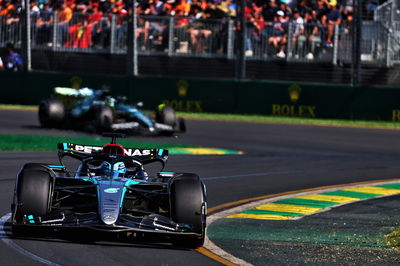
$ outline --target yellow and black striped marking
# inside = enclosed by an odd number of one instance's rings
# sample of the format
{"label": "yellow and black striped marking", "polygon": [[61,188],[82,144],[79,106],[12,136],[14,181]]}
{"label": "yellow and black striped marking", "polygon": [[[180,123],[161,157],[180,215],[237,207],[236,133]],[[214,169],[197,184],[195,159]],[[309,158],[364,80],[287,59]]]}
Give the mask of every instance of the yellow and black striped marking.
{"label": "yellow and black striped marking", "polygon": [[230,215],[224,218],[239,218],[250,219],[273,220],[289,220],[298,219],[305,215],[309,215],[324,211],[326,209],[349,203],[372,198],[391,195],[400,194],[400,181],[399,183],[395,183],[372,186],[367,186],[348,188],[316,194],[310,194],[279,200],[273,202],[258,206],[254,208],[242,211],[238,213]]}

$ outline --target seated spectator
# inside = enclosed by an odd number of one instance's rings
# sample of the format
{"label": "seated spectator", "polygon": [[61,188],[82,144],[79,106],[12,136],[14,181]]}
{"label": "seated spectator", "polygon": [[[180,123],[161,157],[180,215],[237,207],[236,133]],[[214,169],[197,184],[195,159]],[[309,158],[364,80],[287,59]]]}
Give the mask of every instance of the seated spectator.
{"label": "seated spectator", "polygon": [[[280,57],[286,57],[286,44],[288,36],[288,17],[293,18],[292,44],[294,49],[298,44],[300,36],[303,44],[305,35],[310,44],[310,53],[314,53],[313,45],[320,41],[328,47],[333,45],[335,26],[347,22],[351,22],[353,18],[353,0],[246,0],[245,17],[247,21],[246,50],[250,52],[264,53],[266,42],[276,49],[275,54]],[[198,53],[206,50],[215,51],[223,51],[227,46],[229,20],[236,15],[237,1],[231,0],[137,0],[138,22],[135,36],[143,42],[138,46],[144,49],[156,46],[166,52],[169,45],[169,19],[156,17],[161,16],[175,16],[174,37],[191,46],[194,52]],[[59,46],[86,48],[107,48],[111,42],[111,30],[115,25],[114,47],[125,48],[127,35],[127,22],[126,15],[132,11],[132,0],[31,0],[31,9],[32,25],[36,25],[31,34],[37,44],[46,44],[51,45],[53,25],[54,21],[58,22],[55,34]],[[20,21],[20,13],[22,0],[0,0],[0,15],[6,23],[2,23],[0,33],[4,35],[6,40],[11,40],[15,43],[19,41]],[[362,0],[364,11],[372,11],[386,0]],[[217,19],[221,22],[217,26],[214,21],[207,22],[202,20]],[[80,12],[86,14],[84,19],[74,19],[79,17]],[[111,13],[117,15],[114,26]],[[53,8],[58,12],[51,14],[46,12],[52,12]],[[277,16],[278,12],[285,15]]]}
{"label": "seated spectator", "polygon": [[72,18],[73,14],[73,10],[68,6],[66,2],[63,2],[61,6],[59,8],[57,14],[57,20],[58,24],[57,27],[57,39],[58,45],[62,46],[65,42],[67,37],[66,37],[68,30],[69,24]]}
{"label": "seated spectator", "polygon": [[294,25],[294,29],[292,35],[292,48],[296,50],[297,41],[300,36],[303,36],[304,39],[304,20],[302,16],[301,18],[300,12],[298,9],[294,9],[293,12],[293,19],[292,21]]}
{"label": "seated spectator", "polygon": [[306,37],[306,41],[307,43],[305,52],[306,53],[306,58],[309,60],[313,60],[315,56],[314,55],[318,52],[316,48],[322,46],[322,42],[323,38],[321,38],[321,36],[324,32],[324,27],[321,22],[314,19],[314,15],[316,14],[310,13],[306,13],[304,17],[305,24],[304,25],[304,30]]}
{"label": "seated spectator", "polygon": [[6,0],[1,3],[0,12],[0,16],[6,16],[12,13],[15,8],[15,7],[11,1],[12,0]]}
{"label": "seated spectator", "polygon": [[68,32],[68,36],[67,40],[64,45],[64,47],[83,48],[88,48],[90,43],[91,43],[91,37],[88,41],[88,36],[85,32],[87,31],[88,23],[88,22],[83,16],[79,16],[80,18],[73,19],[76,23],[69,26],[67,32]]}
{"label": "seated spectator", "polygon": [[280,58],[285,58],[286,56],[285,51],[287,42],[288,26],[288,19],[286,15],[282,10],[278,10],[276,15],[275,17],[275,21],[273,25],[272,36],[268,39],[269,44],[272,44],[274,50],[273,53],[277,53],[276,56]]}
{"label": "seated spectator", "polygon": [[20,41],[20,34],[18,34],[20,25],[20,10],[21,12],[20,4],[22,3],[14,2],[10,1],[12,0],[7,0],[3,2],[2,7],[0,10],[0,19],[2,18],[3,23],[2,27],[4,28],[0,29],[1,35],[3,35],[6,41],[11,41],[15,43]]}
{"label": "seated spectator", "polygon": [[337,1],[335,0],[330,0],[329,3],[329,11],[327,15],[327,23],[328,35],[326,41],[326,46],[328,47],[332,47],[333,45],[332,39],[334,34],[335,26],[340,24],[342,20],[342,17],[340,12],[337,8]]}
{"label": "seated spectator", "polygon": [[51,44],[52,28],[53,28],[54,16],[52,11],[50,8],[50,4],[51,3],[47,2],[43,4],[43,9],[40,11],[39,16],[36,22],[36,37],[35,39],[37,44],[41,44],[46,43],[50,45]]}
{"label": "seated spectator", "polygon": [[265,21],[268,22],[273,22],[275,18],[276,14],[277,10],[278,12],[278,7],[276,1],[274,0],[270,0],[266,6],[265,4],[262,13]]}
{"label": "seated spectator", "polygon": [[145,50],[147,43],[148,45],[149,37],[149,31],[150,29],[149,24],[143,17],[139,16],[137,20],[136,35],[136,39],[138,40],[139,46],[141,50]]}
{"label": "seated spectator", "polygon": [[123,1],[116,1],[114,4],[114,9],[113,7],[112,13],[117,16],[116,19],[116,30],[115,34],[116,40],[116,47],[121,48],[125,47],[127,42],[127,30],[128,28],[126,16],[128,15],[128,12],[124,5]]}
{"label": "seated spectator", "polygon": [[[248,56],[253,56],[255,48],[260,45],[262,40],[264,29],[265,24],[263,16],[261,14],[261,10],[257,8],[255,8],[253,13],[247,25],[246,48],[245,55]],[[253,44],[254,44],[256,47],[253,47]]]}
{"label": "seated spectator", "polygon": [[340,6],[340,11],[342,15],[343,21],[346,21],[347,23],[346,27],[347,26],[350,26],[350,24],[353,20],[353,5],[352,1],[354,0],[343,0],[342,3],[341,8]]}
{"label": "seated spectator", "polygon": [[327,0],[318,0],[316,8],[309,13],[307,13],[305,17],[306,21],[306,29],[308,37],[308,42],[309,46],[308,51],[306,58],[310,60],[314,59],[317,52],[317,45],[322,46],[326,39],[326,33],[327,15],[329,11],[327,3]]}
{"label": "seated spectator", "polygon": [[[312,5],[311,6],[307,0],[299,0],[297,6],[295,8],[299,10],[301,18],[302,16],[304,19],[307,13],[312,13],[315,8],[314,4]],[[324,2],[324,0],[317,0],[317,5],[321,3],[318,2]]]}
{"label": "seated spectator", "polygon": [[84,34],[87,34],[87,38],[88,42],[87,44],[90,48],[93,44],[100,48],[104,48],[108,47],[111,28],[110,22],[108,18],[103,16],[103,12],[99,8],[99,4],[95,2],[96,3],[92,3],[91,8],[88,9],[88,14],[87,18],[88,24]]}
{"label": "seated spectator", "polygon": [[205,51],[203,50],[207,49],[206,44],[207,40],[208,40],[212,33],[212,30],[208,28],[206,22],[202,20],[193,20],[190,24],[188,31],[190,35],[190,41],[192,48],[195,53],[199,53]]}
{"label": "seated spectator", "polygon": [[185,0],[178,0],[178,3],[175,8],[175,12],[182,11],[184,16],[188,16],[191,8],[191,4],[187,3],[187,1]]}

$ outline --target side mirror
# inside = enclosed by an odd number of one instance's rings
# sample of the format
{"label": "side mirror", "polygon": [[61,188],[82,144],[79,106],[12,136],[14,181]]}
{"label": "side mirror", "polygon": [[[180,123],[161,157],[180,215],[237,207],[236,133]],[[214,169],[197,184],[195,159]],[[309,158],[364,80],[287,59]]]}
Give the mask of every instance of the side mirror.
{"label": "side mirror", "polygon": [[137,107],[143,108],[142,107],[144,106],[143,102],[138,102],[134,105]]}

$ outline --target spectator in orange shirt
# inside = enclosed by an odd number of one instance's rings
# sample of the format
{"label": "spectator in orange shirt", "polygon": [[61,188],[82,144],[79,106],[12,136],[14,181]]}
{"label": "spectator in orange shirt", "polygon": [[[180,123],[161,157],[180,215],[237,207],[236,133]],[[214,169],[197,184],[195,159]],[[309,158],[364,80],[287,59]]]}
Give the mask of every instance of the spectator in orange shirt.
{"label": "spectator in orange shirt", "polygon": [[19,29],[20,14],[20,10],[21,10],[18,5],[21,5],[18,2],[14,3],[10,0],[7,0],[3,2],[2,7],[0,10],[0,18],[4,17],[5,24],[3,24],[3,26],[0,30],[0,31],[4,37],[5,35],[5,40],[11,40],[16,43],[16,42],[20,41],[20,35],[15,33],[17,33]]}
{"label": "spectator in orange shirt", "polygon": [[181,1],[177,3],[179,4],[175,7],[175,12],[182,11],[184,16],[188,16],[191,8],[191,5],[190,4],[185,1],[187,0],[179,0]]}
{"label": "spectator in orange shirt", "polygon": [[62,46],[66,40],[66,37],[70,21],[71,21],[73,14],[73,13],[72,9],[68,6],[66,2],[64,2],[59,9],[57,13],[57,20],[58,24],[57,31],[57,37],[58,45]]}
{"label": "spectator in orange shirt", "polygon": [[0,16],[6,15],[10,14],[15,7],[11,2],[10,0],[6,1],[5,0],[2,4],[2,7],[0,9]]}

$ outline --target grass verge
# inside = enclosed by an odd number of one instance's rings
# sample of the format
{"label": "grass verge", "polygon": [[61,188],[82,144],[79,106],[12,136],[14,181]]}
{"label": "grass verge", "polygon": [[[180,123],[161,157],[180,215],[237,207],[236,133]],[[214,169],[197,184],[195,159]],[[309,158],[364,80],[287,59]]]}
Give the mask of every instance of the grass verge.
{"label": "grass verge", "polygon": [[400,252],[400,227],[396,227],[390,234],[386,235],[385,235],[388,245],[389,245],[395,249]]}
{"label": "grass verge", "polygon": [[[57,151],[57,143],[64,142],[69,142],[79,144],[91,145],[98,146],[102,146],[110,142],[110,138],[96,137],[69,137],[47,136],[25,135],[4,134],[0,134],[0,150],[7,151]],[[174,144],[162,143],[142,142],[125,139],[119,139],[118,142],[120,144],[127,147],[142,148],[162,148],[166,149],[177,148],[197,148],[197,146],[189,145]]]}
{"label": "grass verge", "polygon": [[265,123],[274,123],[297,124],[311,125],[330,126],[360,127],[383,128],[400,129],[400,123],[387,121],[373,121],[351,120],[329,119],[306,118],[290,117],[265,116],[259,115],[250,115],[228,114],[200,113],[190,113],[178,112],[178,115],[187,119],[200,119],[207,120],[230,121],[252,122]]}
{"label": "grass verge", "polygon": [[0,104],[0,109],[7,110],[24,110],[37,111],[38,107],[39,106],[23,105],[18,105],[4,104]]}
{"label": "grass verge", "polygon": [[[373,121],[351,120],[329,119],[306,118],[290,117],[265,116],[261,115],[251,115],[229,114],[201,113],[194,113],[178,112],[178,116],[188,119],[208,120],[225,121],[251,122],[262,123],[273,123],[296,124],[307,125],[330,126],[355,127],[368,128],[396,129],[400,129],[400,123],[387,121]],[[0,109],[9,110],[25,110],[36,111],[38,106],[26,105],[16,105],[0,104]],[[150,110],[148,114],[152,113]]]}
{"label": "grass verge", "polygon": [[[57,143],[66,142],[88,145],[101,146],[110,142],[110,138],[96,137],[70,137],[48,136],[24,135],[0,134],[0,151],[57,151]],[[125,139],[119,139],[118,143],[126,147],[133,148],[141,148],[150,149],[154,148],[163,149],[168,149],[170,154],[177,155],[189,154],[190,155],[234,155],[243,154],[243,152],[216,148],[206,148],[193,145],[174,144],[166,143],[160,143],[136,141]]]}

